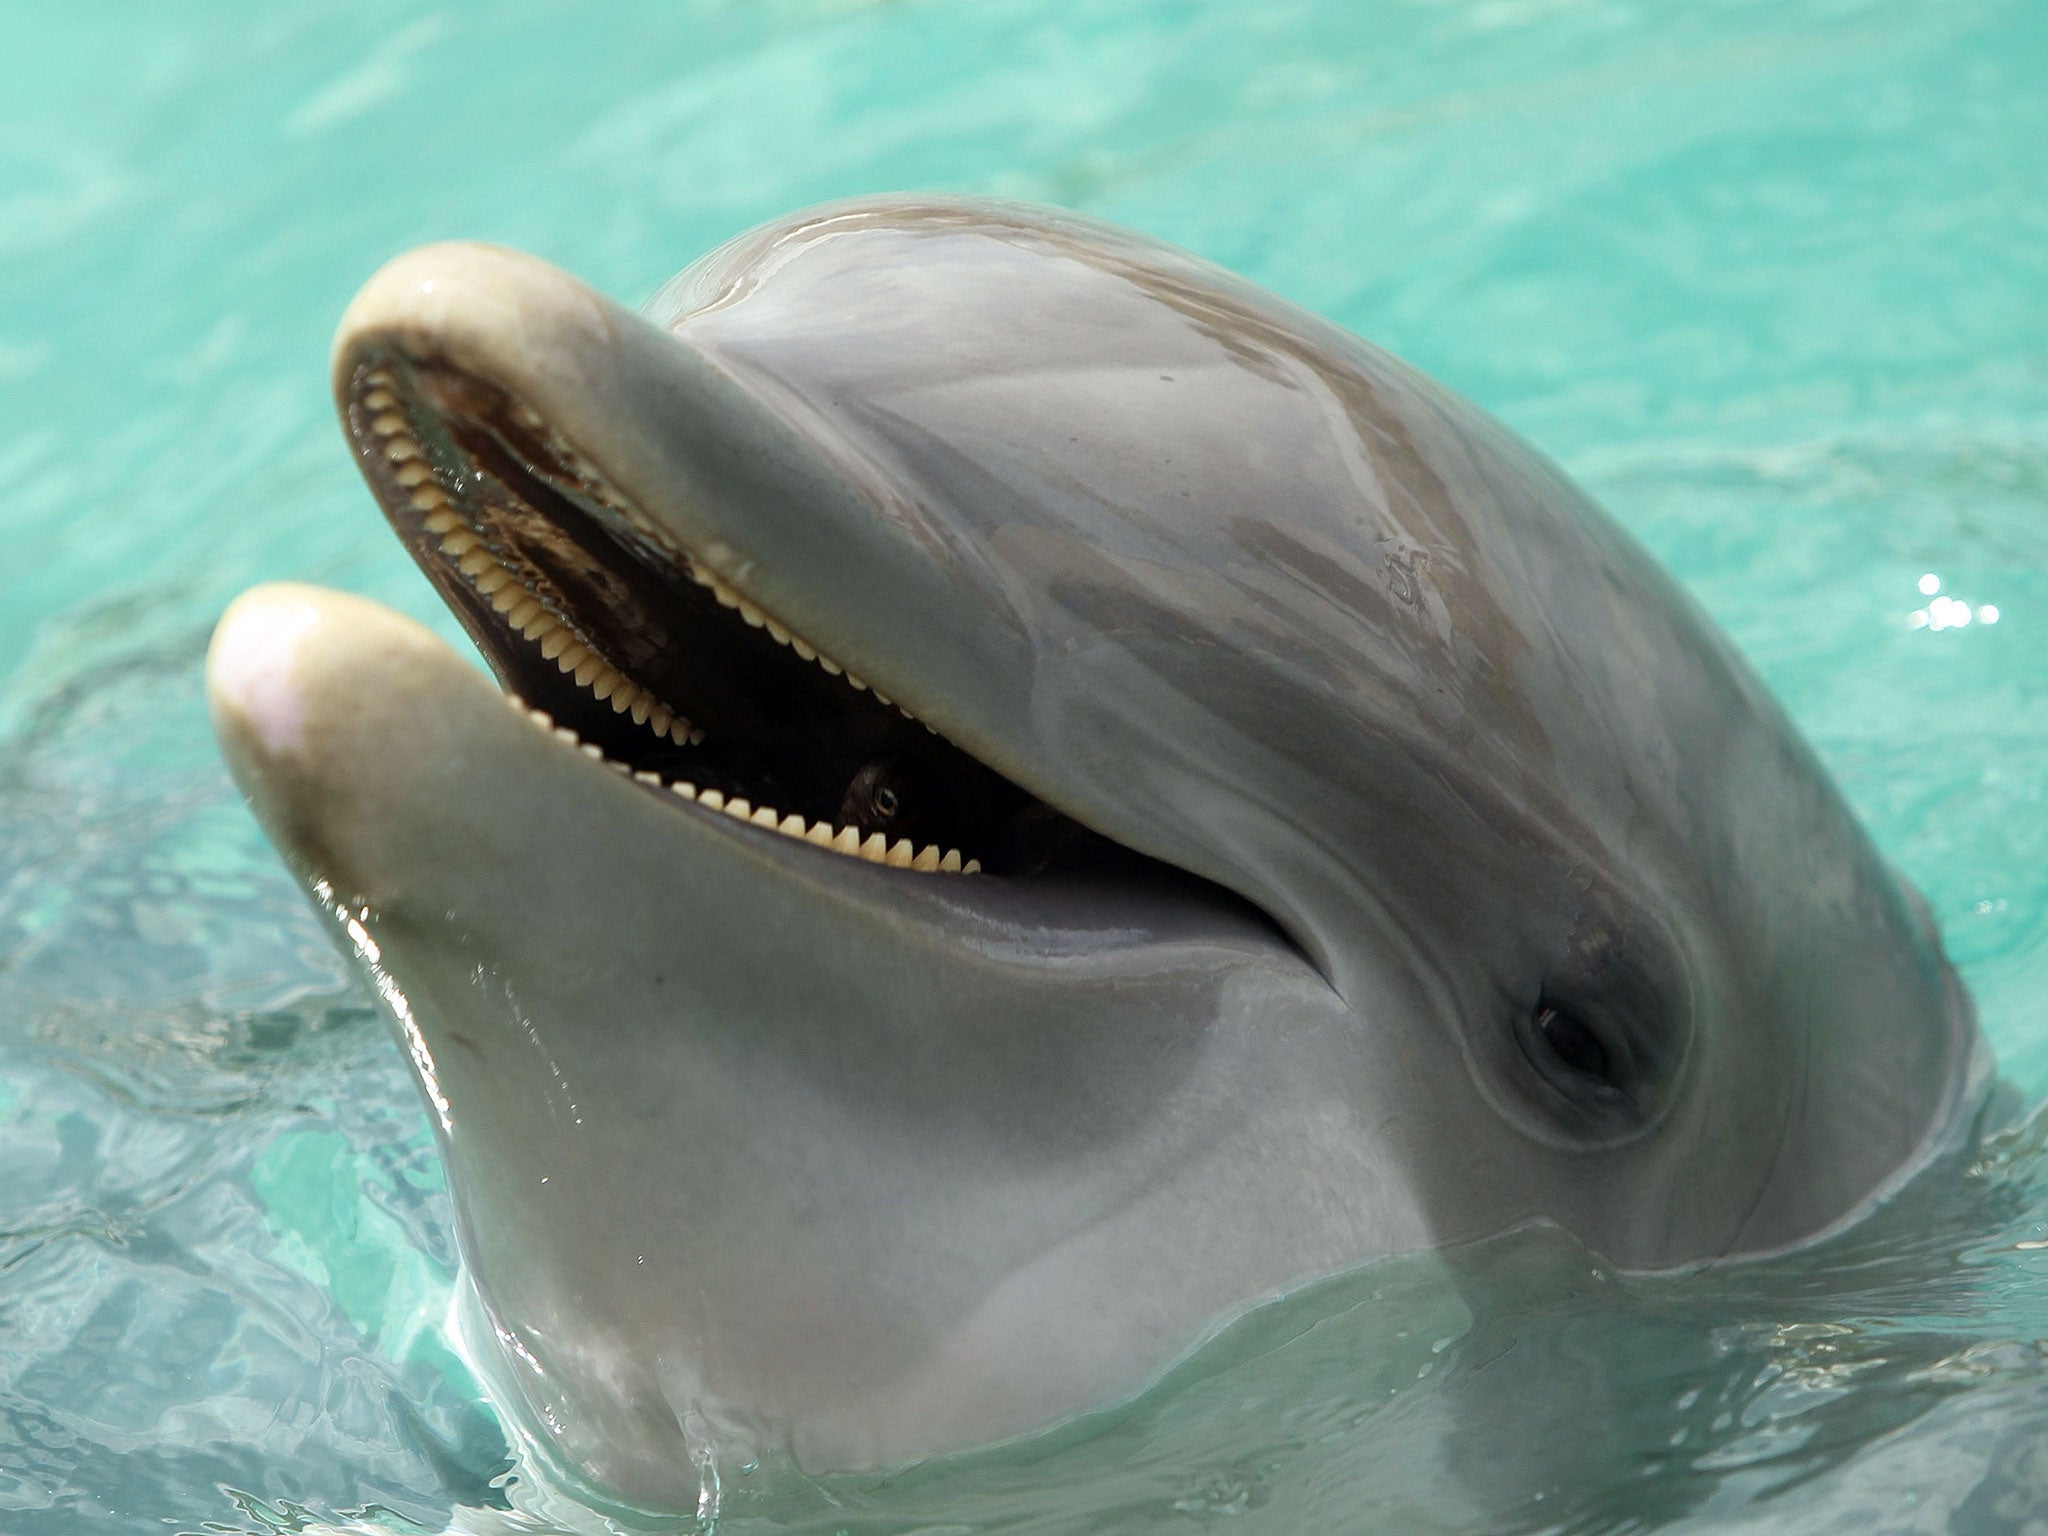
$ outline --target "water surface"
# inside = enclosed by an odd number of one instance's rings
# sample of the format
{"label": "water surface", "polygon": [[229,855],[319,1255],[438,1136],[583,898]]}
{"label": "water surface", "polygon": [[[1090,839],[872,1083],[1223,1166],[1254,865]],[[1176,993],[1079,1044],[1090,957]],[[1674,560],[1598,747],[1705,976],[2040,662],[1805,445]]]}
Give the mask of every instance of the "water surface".
{"label": "water surface", "polygon": [[1682,1279],[1618,1278],[1556,1234],[1531,1233],[1474,1256],[1455,1288],[1434,1265],[1382,1265],[1248,1319],[1138,1404],[1040,1440],[891,1478],[810,1483],[787,1467],[721,1468],[721,1531],[913,1532],[1765,1529],[2009,1531],[2048,1525],[2048,1164],[2024,1113],[2048,1083],[2048,219],[2048,11],[2035,0],[1264,0],[567,3],[49,4],[0,2],[0,1080],[0,1530],[27,1536],[300,1529],[317,1520],[397,1531],[575,1522],[501,1511],[539,1498],[444,1337],[452,1225],[430,1137],[400,1060],[225,782],[203,720],[197,669],[212,616],[250,581],[296,576],[364,591],[450,630],[353,475],[325,391],[326,340],[356,284],[397,249],[453,235],[521,245],[630,300],[746,225],[828,196],[901,187],[993,192],[1060,202],[1185,243],[1380,341],[1490,407],[1563,461],[1700,595],[1787,701],[1880,840],[1934,904],[2012,1087],[2003,1126],[1869,1225],[1796,1260]]}

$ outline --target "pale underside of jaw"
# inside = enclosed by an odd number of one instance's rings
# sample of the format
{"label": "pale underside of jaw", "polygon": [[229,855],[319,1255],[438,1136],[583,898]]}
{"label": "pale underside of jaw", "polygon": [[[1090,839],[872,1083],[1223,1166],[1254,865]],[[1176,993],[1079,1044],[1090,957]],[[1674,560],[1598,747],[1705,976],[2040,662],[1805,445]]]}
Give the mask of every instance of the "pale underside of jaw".
{"label": "pale underside of jaw", "polygon": [[[504,558],[436,473],[408,419],[391,374],[374,367],[358,376],[355,401],[379,454],[447,566],[500,618],[507,635],[530,646],[587,694],[648,730],[655,739],[684,749],[702,745],[707,733],[607,658],[597,640],[526,581],[515,564]],[[940,846],[785,811],[697,783],[680,773],[654,772],[618,759],[549,714],[508,692],[510,706],[553,739],[639,784],[827,851],[886,866],[924,873],[980,873],[980,860]],[[683,552],[671,550],[688,575],[742,622],[844,683],[913,719],[909,714]],[[669,541],[568,446],[549,434],[551,450],[576,469],[583,490],[636,529],[666,545]],[[546,425],[527,406],[513,406],[522,427],[546,434]]]}

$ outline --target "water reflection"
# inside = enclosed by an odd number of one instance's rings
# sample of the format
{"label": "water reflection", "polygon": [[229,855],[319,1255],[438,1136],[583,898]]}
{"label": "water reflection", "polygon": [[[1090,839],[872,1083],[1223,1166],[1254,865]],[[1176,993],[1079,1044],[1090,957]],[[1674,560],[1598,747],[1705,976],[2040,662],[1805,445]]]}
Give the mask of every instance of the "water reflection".
{"label": "water reflection", "polygon": [[1984,625],[1995,625],[2000,621],[2001,611],[1997,605],[1986,603],[1975,605],[1952,595],[1941,594],[1942,580],[1935,572],[1921,575],[1917,585],[1920,594],[1933,598],[1926,607],[1915,610],[1908,615],[1908,626],[1915,629],[1925,628],[1935,631],[1964,628],[1975,622]]}

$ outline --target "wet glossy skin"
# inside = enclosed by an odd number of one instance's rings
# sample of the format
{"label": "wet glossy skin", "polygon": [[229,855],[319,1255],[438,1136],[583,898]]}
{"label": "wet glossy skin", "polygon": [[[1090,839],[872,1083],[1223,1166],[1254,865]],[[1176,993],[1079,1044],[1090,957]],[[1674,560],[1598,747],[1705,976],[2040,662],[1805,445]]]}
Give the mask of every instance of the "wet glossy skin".
{"label": "wet glossy skin", "polygon": [[359,954],[368,940],[442,1127],[472,1277],[502,1336],[503,1389],[535,1436],[615,1493],[673,1507],[695,1499],[690,1435],[743,1451],[786,1443],[814,1467],[876,1464],[1001,1437],[1138,1388],[1228,1311],[1311,1274],[1550,1218],[1623,1265],[1655,1266],[1792,1244],[1844,1218],[1913,1163],[1969,1096],[1975,1032],[1934,937],[1772,702],[1686,597],[1545,461],[1481,413],[1367,344],[1179,252],[1047,209],[898,198],[801,214],[713,254],[656,298],[650,326],[527,258],[459,246],[416,252],[375,279],[344,320],[337,369],[373,345],[453,359],[536,409],[686,549],[986,763],[1091,828],[1206,881],[934,879],[875,869],[661,799],[536,733],[445,648],[390,616],[302,588],[254,594],[222,624],[212,683],[225,749],[266,825]]}

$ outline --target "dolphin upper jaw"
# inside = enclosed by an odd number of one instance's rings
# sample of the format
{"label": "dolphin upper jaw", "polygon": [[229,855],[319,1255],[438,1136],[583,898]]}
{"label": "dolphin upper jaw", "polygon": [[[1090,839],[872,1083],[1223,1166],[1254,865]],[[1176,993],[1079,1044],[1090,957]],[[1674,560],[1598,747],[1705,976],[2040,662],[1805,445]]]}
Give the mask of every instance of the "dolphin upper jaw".
{"label": "dolphin upper jaw", "polygon": [[976,750],[993,749],[973,733],[975,700],[901,668],[902,624],[887,622],[891,602],[907,602],[940,651],[964,647],[976,665],[993,669],[1029,663],[1013,624],[1007,651],[989,653],[1007,629],[1003,624],[948,625],[951,605],[916,601],[932,578],[928,566],[875,535],[876,490],[812,423],[794,424],[697,349],[543,262],[500,248],[455,243],[424,247],[387,263],[353,300],[337,331],[334,374],[337,399],[347,400],[356,374],[389,351],[452,365],[490,380],[527,407],[603,472],[678,554],[736,584],[769,612],[801,613],[829,632],[834,656]]}

